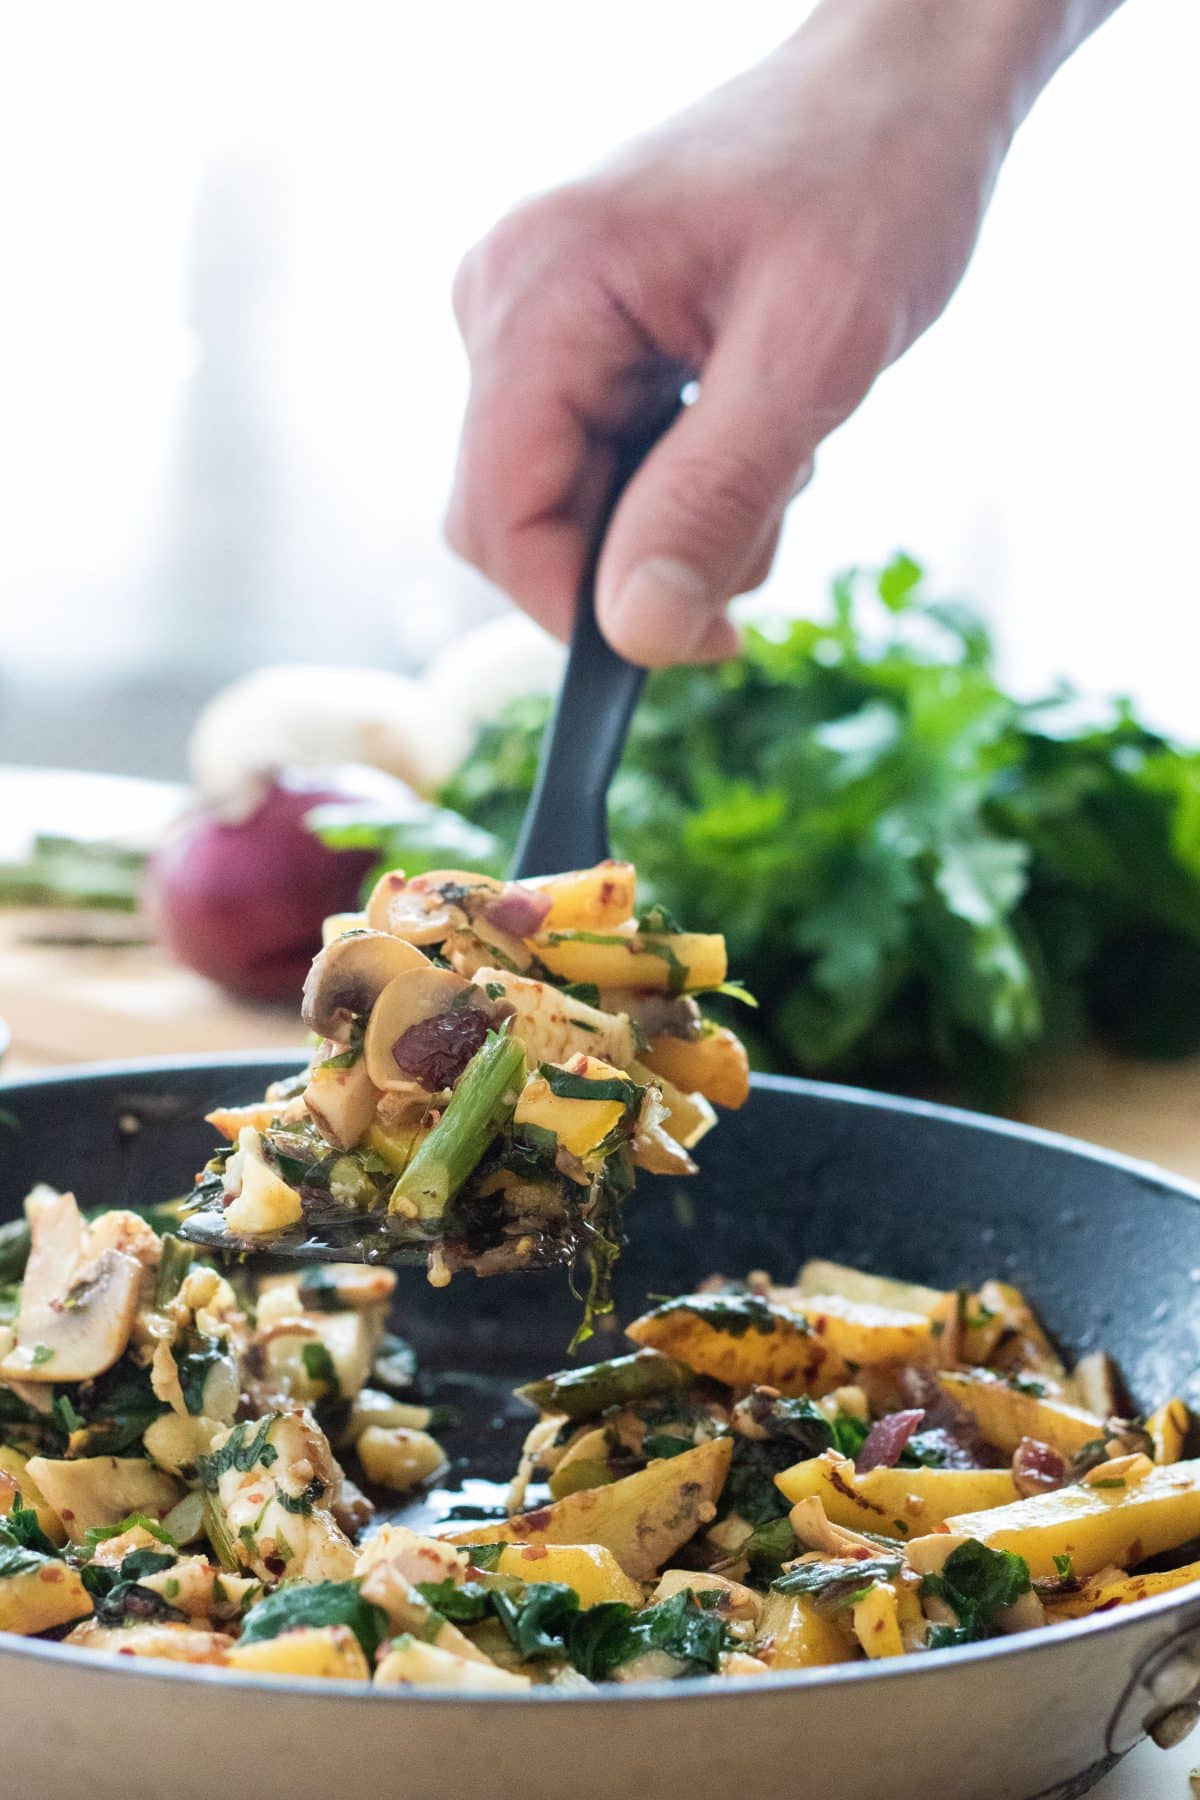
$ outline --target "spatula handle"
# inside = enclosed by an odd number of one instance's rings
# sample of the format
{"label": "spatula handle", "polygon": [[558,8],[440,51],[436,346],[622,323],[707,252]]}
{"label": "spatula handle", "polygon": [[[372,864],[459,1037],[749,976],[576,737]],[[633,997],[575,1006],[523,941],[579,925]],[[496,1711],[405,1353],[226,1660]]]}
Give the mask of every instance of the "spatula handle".
{"label": "spatula handle", "polygon": [[596,522],[582,576],[568,658],[553,717],[543,738],[534,789],[525,815],[513,865],[514,879],[592,866],[608,857],[607,793],[621,756],[632,714],[645,680],[645,671],[622,658],[601,635],[596,618],[595,578],[607,529],[625,487],[676,414],[677,406],[647,429],[620,440],[611,480]]}

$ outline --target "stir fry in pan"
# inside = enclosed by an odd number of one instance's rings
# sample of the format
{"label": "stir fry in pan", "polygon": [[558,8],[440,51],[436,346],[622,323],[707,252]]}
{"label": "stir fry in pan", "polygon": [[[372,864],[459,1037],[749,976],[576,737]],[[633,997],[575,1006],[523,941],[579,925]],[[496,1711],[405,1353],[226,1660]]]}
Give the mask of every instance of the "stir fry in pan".
{"label": "stir fry in pan", "polygon": [[[1105,1357],[1088,1356],[1069,1373],[1019,1292],[999,1281],[951,1294],[812,1262],[792,1286],[714,1281],[633,1321],[629,1353],[533,1381],[519,1391],[535,1414],[512,1484],[508,1516],[466,1522],[431,1488],[445,1467],[444,1439],[468,1462],[483,1446],[455,1441],[454,1419],[415,1399],[412,1353],[387,1331],[395,1273],[359,1264],[325,1264],[284,1274],[223,1273],[168,1231],[173,1209],[82,1216],[73,1197],[39,1188],[26,1203],[31,1243],[22,1281],[0,1291],[0,1631],[57,1637],[80,1651],[285,1675],[505,1692],[696,1675],[743,1676],[928,1653],[1123,1606],[1200,1578],[1200,1462],[1181,1460],[1190,1418],[1178,1398],[1135,1418]],[[419,1531],[405,1526],[402,1497],[425,1497]]]}
{"label": "stir fry in pan", "polygon": [[737,1108],[748,1095],[747,1055],[733,1032],[704,1019],[697,996],[728,988],[724,938],[683,932],[661,907],[637,914],[633,866],[609,861],[591,869],[520,884],[455,870],[382,876],[363,913],[333,918],[305,986],[301,1014],[318,1039],[309,1069],[253,1106],[222,1109],[210,1117],[228,1141],[204,1170],[184,1235],[222,1247],[258,1248],[318,1242],[367,1259],[425,1259],[435,1284],[464,1267],[485,1275],[590,1256],[594,1279],[592,1311],[604,1310],[603,1278],[620,1246],[622,1204],[639,1169],[681,1177],[696,1172],[691,1152],[715,1120],[713,1104]]}

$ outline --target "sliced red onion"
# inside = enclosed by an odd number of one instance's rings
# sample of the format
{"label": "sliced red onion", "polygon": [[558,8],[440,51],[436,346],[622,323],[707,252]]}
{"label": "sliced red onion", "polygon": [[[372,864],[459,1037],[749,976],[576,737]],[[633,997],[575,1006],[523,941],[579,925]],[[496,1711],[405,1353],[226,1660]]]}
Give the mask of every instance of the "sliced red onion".
{"label": "sliced red onion", "polygon": [[925,1417],[924,1409],[915,1409],[889,1414],[873,1424],[856,1457],[856,1471],[862,1473],[877,1467],[895,1467],[906,1445]]}
{"label": "sliced red onion", "polygon": [[482,916],[488,923],[513,936],[521,938],[531,936],[537,932],[551,909],[553,898],[514,884],[509,884],[483,907]]}
{"label": "sliced red onion", "polygon": [[464,1006],[421,1021],[407,1029],[392,1045],[392,1055],[399,1069],[433,1093],[453,1086],[485,1039],[489,1026],[489,1016],[481,1009]]}
{"label": "sliced red onion", "polygon": [[1065,1485],[1068,1471],[1065,1458],[1053,1447],[1041,1441],[1025,1436],[1012,1456],[1012,1475],[1018,1494],[1023,1498],[1055,1490]]}

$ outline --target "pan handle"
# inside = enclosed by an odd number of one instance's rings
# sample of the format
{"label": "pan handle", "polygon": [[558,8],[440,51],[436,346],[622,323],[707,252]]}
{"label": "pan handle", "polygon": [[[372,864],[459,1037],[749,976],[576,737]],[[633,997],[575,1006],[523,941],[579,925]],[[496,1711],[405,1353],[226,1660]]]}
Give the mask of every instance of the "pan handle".
{"label": "pan handle", "polygon": [[1171,1748],[1185,1739],[1200,1721],[1200,1622],[1193,1622],[1153,1649],[1135,1670],[1109,1724],[1106,1744],[1111,1754],[1122,1755],[1148,1734],[1160,1748]]}

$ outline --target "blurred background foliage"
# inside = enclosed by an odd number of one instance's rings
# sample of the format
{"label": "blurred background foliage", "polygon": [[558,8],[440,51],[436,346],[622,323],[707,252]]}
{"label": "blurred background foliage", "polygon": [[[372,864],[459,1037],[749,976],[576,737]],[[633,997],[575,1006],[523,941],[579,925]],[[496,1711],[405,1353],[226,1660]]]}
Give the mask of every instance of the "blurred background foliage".
{"label": "blurred background foliage", "polygon": [[[759,1009],[736,1018],[759,1066],[917,1089],[950,1085],[979,1103],[1008,1104],[1035,1054],[1097,1036],[1142,1056],[1178,1056],[1200,1047],[1200,757],[1143,726],[1127,702],[1088,706],[1066,688],[1033,703],[1014,699],[998,678],[989,634],[970,608],[930,596],[917,563],[900,555],[878,574],[850,571],[836,579],[823,621],[774,619],[747,629],[743,657],[722,667],[660,671],[650,678],[610,800],[613,853],[636,862],[645,890],[693,928],[726,932],[732,970],[759,997]],[[330,842],[372,846],[387,866],[505,865],[531,787],[550,702],[539,696],[511,701],[430,805],[395,821],[341,807],[318,816]]]}

